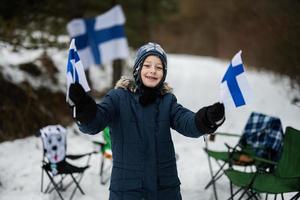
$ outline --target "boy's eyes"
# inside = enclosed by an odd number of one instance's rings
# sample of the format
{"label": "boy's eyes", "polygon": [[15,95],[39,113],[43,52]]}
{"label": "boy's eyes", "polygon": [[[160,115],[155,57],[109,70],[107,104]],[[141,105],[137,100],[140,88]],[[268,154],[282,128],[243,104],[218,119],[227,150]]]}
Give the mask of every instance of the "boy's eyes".
{"label": "boy's eyes", "polygon": [[[163,67],[159,65],[158,66],[154,66],[157,71],[162,71],[163,69]],[[149,68],[153,65],[148,64],[144,64],[143,67]]]}
{"label": "boy's eyes", "polygon": [[163,70],[163,67],[159,66],[158,67],[157,65],[156,70],[161,71]]}

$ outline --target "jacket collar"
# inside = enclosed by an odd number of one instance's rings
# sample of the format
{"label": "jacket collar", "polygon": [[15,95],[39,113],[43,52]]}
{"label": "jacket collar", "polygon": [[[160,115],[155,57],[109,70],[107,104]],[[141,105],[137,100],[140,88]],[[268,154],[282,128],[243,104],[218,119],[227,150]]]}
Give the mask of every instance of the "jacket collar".
{"label": "jacket collar", "polygon": [[[137,91],[137,87],[135,81],[131,79],[124,76],[123,75],[119,81],[118,80],[114,88],[117,89],[123,89],[128,90],[134,93]],[[172,93],[173,89],[173,88],[170,87],[168,83],[164,82],[161,90],[161,94],[164,95],[168,93]]]}

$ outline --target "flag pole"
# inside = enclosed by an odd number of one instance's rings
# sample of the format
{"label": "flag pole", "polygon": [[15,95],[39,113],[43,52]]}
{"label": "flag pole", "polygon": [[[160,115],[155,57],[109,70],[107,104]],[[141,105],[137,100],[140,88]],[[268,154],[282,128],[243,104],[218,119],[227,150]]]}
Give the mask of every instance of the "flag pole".
{"label": "flag pole", "polygon": [[[76,119],[76,107],[74,103],[73,110],[73,118]],[[72,77],[75,84],[75,68],[73,68],[73,77]]]}

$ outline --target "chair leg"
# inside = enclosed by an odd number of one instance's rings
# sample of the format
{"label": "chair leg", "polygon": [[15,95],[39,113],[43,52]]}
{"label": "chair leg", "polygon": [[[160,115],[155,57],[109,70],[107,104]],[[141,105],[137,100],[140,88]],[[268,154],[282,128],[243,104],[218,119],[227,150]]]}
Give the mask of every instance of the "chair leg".
{"label": "chair leg", "polygon": [[[230,182],[230,193],[232,197],[233,197],[233,186],[231,180]],[[232,198],[232,199],[233,199],[233,198]]]}
{"label": "chair leg", "polygon": [[[252,193],[252,189],[251,188],[255,180],[257,175],[258,175],[258,173],[257,171],[254,175],[254,176],[248,185],[244,188],[244,192],[242,194],[239,198],[239,200],[241,200],[244,195],[250,190],[251,194]],[[256,195],[255,198],[257,199]]]}
{"label": "chair leg", "polygon": [[[74,183],[75,183],[75,187],[70,197],[70,200],[72,200],[77,189],[79,189],[82,194],[85,195],[85,194],[80,185],[79,184],[79,183],[82,179],[83,175],[82,173],[80,174],[75,178],[73,174],[70,174],[71,177],[73,181],[70,182],[63,188],[62,187],[60,188],[58,186],[59,183],[61,187],[62,185],[62,182],[64,178],[65,180],[65,176],[61,177],[60,181],[57,184],[55,181],[53,177],[46,171],[46,173],[48,176],[50,180],[50,182],[47,187],[45,191],[46,192],[51,193],[54,189],[57,192],[61,200],[64,200],[60,192],[59,191],[60,189],[64,189],[68,188],[69,187]],[[51,182],[53,185],[53,189],[52,187],[50,191]]]}
{"label": "chair leg", "polygon": [[79,182],[81,181],[83,173],[82,175],[81,173],[81,175],[78,181],[77,181],[73,175],[74,174],[70,174],[74,182],[80,191],[83,195],[85,194],[81,187],[80,188]]}
{"label": "chair leg", "polygon": [[257,196],[255,195],[258,193],[254,192],[251,191],[249,195],[249,193],[246,193],[250,196],[245,200],[249,200],[253,198],[251,197],[254,197],[254,199],[258,200]]}
{"label": "chair leg", "polygon": [[103,186],[104,185],[109,181],[111,175],[111,171],[112,165],[110,162],[112,161],[110,160],[109,160],[103,156],[102,158],[102,162],[100,168],[100,182]]}
{"label": "chair leg", "polygon": [[48,176],[54,187],[54,188],[58,194],[61,200],[64,200],[60,192],[59,191],[59,190],[55,182],[47,170],[46,173]]}
{"label": "chair leg", "polygon": [[[211,160],[209,154],[208,156],[208,161],[210,172],[212,178],[212,180],[214,176],[213,175],[212,165]],[[215,200],[218,200],[217,194],[216,187],[215,183],[213,183],[213,191],[215,198]],[[206,139],[205,141],[205,145],[208,150],[208,143]]]}
{"label": "chair leg", "polygon": [[64,174],[64,175],[61,176],[61,181],[60,179],[62,190],[64,190],[64,191],[68,188],[73,184],[73,181],[71,181],[68,183],[66,183],[66,180],[63,186],[63,182],[66,178],[67,179],[68,176]]}
{"label": "chair leg", "polygon": [[[70,186],[68,184],[65,188],[63,185],[63,180],[64,180],[66,176],[61,175],[60,178],[59,182],[56,183],[58,189],[62,191],[63,191],[67,188]],[[48,185],[46,190],[44,191],[48,191],[46,192],[50,193],[56,188],[51,188],[50,190],[51,183],[51,181]],[[71,182],[70,184],[72,184]]]}
{"label": "chair leg", "polygon": [[102,155],[100,166],[100,173],[99,171],[100,179],[100,183],[103,185],[106,183],[102,180],[104,168],[105,160],[104,156]]}
{"label": "chair leg", "polygon": [[102,155],[100,160],[99,158],[99,175],[101,176],[102,167],[104,159],[103,155]]}
{"label": "chair leg", "polygon": [[282,192],[281,195],[281,200],[284,200],[284,196]]}
{"label": "chair leg", "polygon": [[212,174],[212,177],[210,181],[209,181],[205,187],[206,190],[210,185],[215,184],[215,181],[219,179],[220,177],[221,179],[221,177],[224,173],[223,171],[223,173],[219,175],[219,174],[223,169],[226,164],[225,162],[213,176]]}
{"label": "chair leg", "polygon": [[63,181],[65,178],[65,176],[63,175],[61,175],[60,181],[59,181],[57,185],[58,185],[61,190],[64,190],[64,186]]}
{"label": "chair leg", "polygon": [[50,187],[52,182],[50,181],[47,186],[45,190],[44,189],[44,193],[51,193],[54,189],[53,187],[50,191]]}
{"label": "chair leg", "polygon": [[75,193],[78,188],[82,194],[85,195],[84,191],[82,189],[79,184],[79,183],[81,180],[83,176],[83,175],[82,173],[78,181],[76,179],[73,175],[74,174],[70,174],[76,186],[73,191],[70,197],[70,200],[72,200],[72,198],[73,198]]}
{"label": "chair leg", "polygon": [[[257,196],[255,195],[258,193],[251,191],[253,190],[249,190],[250,188],[250,186],[246,186],[248,187],[244,188],[244,192],[242,194],[239,198],[239,200],[243,200],[242,199],[245,194],[248,194],[249,195],[248,199],[251,199],[253,197],[257,200],[258,200]],[[249,194],[250,192],[250,196]]]}
{"label": "chair leg", "polygon": [[290,200],[298,200],[300,197],[300,190],[298,193],[293,196]]}
{"label": "chair leg", "polygon": [[245,189],[244,190],[244,191],[241,195],[238,200],[241,200],[243,197],[247,192],[248,188],[247,188]]}
{"label": "chair leg", "polygon": [[255,200],[257,200],[261,199],[261,197],[256,195],[256,193],[254,196]]}
{"label": "chair leg", "polygon": [[[241,188],[240,188],[236,191],[233,193],[233,189],[230,190],[232,190],[231,192],[231,196],[226,200],[233,200],[233,197],[238,194],[241,190],[243,190],[242,186]],[[232,182],[231,184],[231,188],[232,188]]]}
{"label": "chair leg", "polygon": [[42,166],[41,175],[41,192],[43,192],[43,183],[44,179],[43,181],[44,177],[44,170]]}

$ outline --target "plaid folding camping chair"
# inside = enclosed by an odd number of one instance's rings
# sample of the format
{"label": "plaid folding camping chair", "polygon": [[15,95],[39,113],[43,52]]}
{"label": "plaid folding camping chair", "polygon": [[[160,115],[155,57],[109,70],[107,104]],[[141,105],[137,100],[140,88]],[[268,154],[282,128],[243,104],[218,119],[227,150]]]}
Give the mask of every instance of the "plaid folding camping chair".
{"label": "plaid folding camping chair", "polygon": [[240,188],[234,192],[231,189],[231,196],[227,200],[232,199],[240,193],[239,200],[244,198],[245,194],[249,194],[247,200],[254,199],[258,200],[257,195],[260,194],[265,193],[265,199],[268,200],[268,195],[273,194],[275,200],[279,194],[282,200],[284,200],[284,193],[290,193],[294,196],[290,197],[291,200],[296,200],[300,198],[300,156],[299,152],[300,140],[300,130],[295,129],[291,127],[287,127],[285,133],[282,154],[274,170],[270,171],[266,171],[262,169],[259,169],[255,172],[243,172],[232,169],[225,170],[225,175],[230,179],[230,184],[234,184],[236,186]]}
{"label": "plaid folding camping chair", "polygon": [[260,113],[253,112],[250,116],[250,118],[246,124],[241,142],[243,146],[250,145],[254,151],[255,156],[267,159],[273,161],[278,161],[281,155],[283,144],[283,131],[281,122],[279,118],[275,117],[268,116]]}
{"label": "plaid folding camping chair", "polygon": [[[83,194],[84,194],[83,190],[79,184],[82,178],[85,171],[89,166],[88,165],[90,157],[93,152],[79,155],[66,155],[66,129],[60,125],[50,125],[42,128],[38,131],[37,136],[41,136],[43,145],[42,173],[41,176],[41,192],[50,193],[55,190],[59,196],[60,200],[64,199],[60,191],[65,191],[69,187],[74,184],[75,186],[73,190],[69,199],[72,199],[77,189]],[[83,166],[79,167],[72,164],[66,160],[75,160],[86,157],[86,162]],[[44,181],[44,173],[46,173],[49,179],[49,182],[45,190],[43,189]]]}
{"label": "plaid folding camping chair", "polygon": [[[275,162],[279,160],[282,149],[283,143],[283,134],[282,125],[280,119],[276,117],[272,117],[261,113],[252,112],[247,122],[239,141],[235,147],[230,147],[229,145],[225,144],[228,149],[227,151],[216,151],[208,149],[207,140],[206,143],[206,147],[204,149],[208,156],[208,160],[212,178],[206,186],[205,189],[206,189],[211,185],[213,185],[215,199],[218,199],[216,189],[215,183],[218,179],[222,177],[224,173],[224,169],[227,165],[230,169],[235,166],[242,166],[246,168],[249,167],[251,171],[253,171],[252,166],[257,166],[270,169],[274,166]],[[213,172],[212,165],[210,159],[212,156],[215,160],[220,167],[214,175]],[[222,133],[216,133],[216,135],[237,136],[236,134]],[[267,160],[271,162],[263,162]],[[222,165],[219,161],[223,161]]]}

